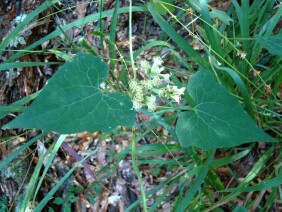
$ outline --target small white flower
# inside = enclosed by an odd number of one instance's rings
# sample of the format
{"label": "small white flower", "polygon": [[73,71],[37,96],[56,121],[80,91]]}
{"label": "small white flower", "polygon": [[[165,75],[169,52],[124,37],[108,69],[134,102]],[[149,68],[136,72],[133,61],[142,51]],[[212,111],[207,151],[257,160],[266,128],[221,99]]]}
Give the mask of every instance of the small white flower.
{"label": "small white flower", "polygon": [[153,86],[158,86],[162,84],[162,81],[159,76],[153,76],[152,82]]}
{"label": "small white flower", "polygon": [[24,21],[24,20],[27,16],[27,14],[21,14],[15,18],[14,21],[17,25],[18,24]]}
{"label": "small white flower", "polygon": [[151,68],[151,73],[154,75],[159,75],[164,69],[165,68],[161,66],[163,62],[163,60],[159,57],[155,57],[153,60],[153,64]]}
{"label": "small white flower", "polygon": [[158,66],[161,66],[163,62],[163,60],[158,56],[153,58],[153,63]]}
{"label": "small white flower", "polygon": [[149,70],[151,68],[149,62],[145,60],[141,60],[140,62],[140,66],[146,70]]}
{"label": "small white flower", "polygon": [[181,95],[183,95],[185,90],[185,87],[179,88],[179,89],[175,86],[173,86],[173,93],[171,95],[171,100],[172,98],[175,102],[179,103],[181,98]]}
{"label": "small white flower", "polygon": [[141,108],[142,108],[142,102],[141,102],[138,100],[134,99],[132,102],[133,104],[133,108],[137,110]]}
{"label": "small white flower", "polygon": [[172,75],[168,74],[161,74],[162,78],[163,78],[164,82],[169,83],[170,79],[170,76]]}
{"label": "small white flower", "polygon": [[153,81],[151,80],[143,80],[142,83],[144,87],[144,88],[148,89],[152,89],[154,85],[153,86]]}
{"label": "small white flower", "polygon": [[164,96],[169,99],[171,99],[176,102],[179,103],[181,98],[181,95],[183,95],[185,90],[185,87],[181,88],[179,88],[176,86],[167,85],[166,88]]}
{"label": "small white flower", "polygon": [[134,80],[132,80],[129,84],[129,88],[134,91],[138,86],[138,83]]}
{"label": "small white flower", "polygon": [[157,109],[156,98],[154,95],[150,95],[152,96],[147,97],[147,102],[146,102],[148,109],[148,110],[153,111],[155,111]]}
{"label": "small white flower", "polygon": [[237,55],[238,56],[242,59],[245,59],[247,55],[244,51],[238,50]]}
{"label": "small white flower", "polygon": [[153,64],[151,70],[151,74],[154,75],[159,75],[164,69],[164,67],[159,67],[159,65],[157,65]]}
{"label": "small white flower", "polygon": [[154,89],[153,91],[160,97],[165,97],[166,91],[166,89],[164,88],[160,88],[162,89]]}

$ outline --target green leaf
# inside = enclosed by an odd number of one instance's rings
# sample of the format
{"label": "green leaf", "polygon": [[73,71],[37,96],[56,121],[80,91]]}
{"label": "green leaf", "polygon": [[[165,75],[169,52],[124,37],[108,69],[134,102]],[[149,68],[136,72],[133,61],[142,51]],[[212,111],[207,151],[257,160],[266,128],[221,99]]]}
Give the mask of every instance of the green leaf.
{"label": "green leaf", "polygon": [[248,212],[248,211],[245,207],[241,206],[237,206],[232,212]]}
{"label": "green leaf", "polygon": [[224,190],[220,191],[223,192],[248,192],[259,191],[268,189],[276,187],[281,186],[282,182],[282,172],[280,172],[278,176],[272,179],[267,180],[257,184],[253,186],[241,187],[231,188]]}
{"label": "green leaf", "polygon": [[64,203],[66,201],[64,199],[60,197],[56,197],[54,201],[53,200],[53,204],[60,205]]}
{"label": "green leaf", "polygon": [[216,18],[218,19],[225,24],[228,25],[234,20],[231,18],[230,17],[226,12],[219,10],[212,10],[210,13],[210,17],[212,18]]}
{"label": "green leaf", "polygon": [[151,1],[155,6],[158,12],[162,15],[166,15],[168,13],[167,10],[171,11],[169,12],[173,12],[175,11],[175,7],[172,5],[174,1],[175,0],[164,0],[160,1]]}
{"label": "green leaf", "polygon": [[98,86],[108,77],[108,67],[99,57],[80,53],[72,61],[67,63],[60,67],[58,71],[49,81],[47,85],[41,92],[29,108],[28,108],[17,118],[3,127],[4,129],[19,128],[36,128],[49,131],[56,131],[62,134],[75,133],[85,131],[96,131],[100,130],[105,132],[109,132],[114,128],[120,125],[128,126],[129,127],[133,125],[135,120],[135,113],[132,109],[132,104],[129,97],[121,93],[115,93],[103,94]]}
{"label": "green leaf", "polygon": [[196,146],[206,150],[210,149],[236,146],[245,143],[260,141],[269,141],[273,142],[277,141],[262,131],[247,114],[234,96],[233,96],[221,85],[215,80],[212,73],[206,70],[199,71],[190,78],[187,89],[189,94],[196,104],[192,112],[183,112],[179,114],[176,130],[180,143],[183,147]]}
{"label": "green leaf", "polygon": [[267,49],[270,53],[275,55],[282,56],[282,32],[280,32],[280,33],[276,35],[269,38],[265,38],[259,35],[256,36],[257,41],[260,43],[263,48]]}

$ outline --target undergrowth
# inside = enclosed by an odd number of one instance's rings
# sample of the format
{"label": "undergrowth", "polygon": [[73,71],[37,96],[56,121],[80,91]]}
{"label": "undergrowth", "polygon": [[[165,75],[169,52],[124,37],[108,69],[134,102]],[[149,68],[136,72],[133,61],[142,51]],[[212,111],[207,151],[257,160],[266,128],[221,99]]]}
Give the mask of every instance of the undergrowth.
{"label": "undergrowth", "polygon": [[[78,19],[65,25],[58,23],[55,30],[27,46],[25,40],[32,32],[25,34],[27,28],[48,18],[55,20],[57,15],[62,15],[68,10],[74,12],[76,6],[63,5],[59,0],[47,0],[31,13],[17,19],[17,25],[0,43],[0,53],[7,57],[0,66],[0,70],[6,72],[9,80],[13,80],[11,74],[14,69],[48,66],[59,66],[58,70],[41,90],[8,105],[0,105],[0,117],[9,121],[1,128],[9,133],[13,129],[17,129],[16,134],[1,138],[2,149],[24,132],[28,139],[17,146],[6,158],[2,158],[0,168],[2,176],[19,156],[21,157],[33,148],[33,155],[40,150],[31,147],[39,140],[45,140],[46,150],[41,153],[35,167],[28,171],[31,176],[22,188],[17,200],[9,200],[3,193],[0,201],[1,209],[5,211],[14,208],[22,212],[31,206],[35,212],[48,208],[52,212],[51,204],[61,205],[64,210],[71,210],[71,204],[78,199],[77,195],[84,195],[89,204],[95,204],[95,198],[106,189],[101,178],[110,177],[113,170],[104,169],[106,174],[97,178],[92,191],[69,184],[68,196],[64,199],[54,195],[80,165],[94,178],[93,172],[86,162],[92,155],[100,151],[98,147],[84,158],[64,144],[67,136],[86,131],[91,132],[100,131],[100,137],[115,138],[121,135],[130,137],[130,146],[116,154],[108,153],[116,165],[131,156],[132,164],[140,185],[139,192],[140,198],[127,207],[125,211],[130,211],[139,206],[145,211],[161,210],[166,203],[174,211],[219,211],[223,210],[254,211],[281,210],[281,147],[280,143],[281,135],[281,34],[280,30],[282,10],[281,3],[274,0],[243,0],[239,3],[233,0],[223,8],[214,5],[214,1],[198,0],[179,1],[169,0],[132,3],[125,7],[116,0],[111,9],[104,11],[104,1],[84,3],[99,5],[98,12]],[[61,146],[77,161],[43,197],[38,197],[41,187]],[[134,13],[143,18],[144,27],[150,23],[145,21],[151,18],[158,26],[158,39],[143,40],[142,44],[134,42]],[[124,14],[128,14],[128,39],[126,43],[127,48],[121,48],[115,37],[119,27],[119,17]],[[152,167],[151,175],[156,177],[165,166],[167,174],[162,181],[149,188],[144,181],[144,172],[139,168],[147,164]],[[37,62],[23,61],[24,56],[29,54],[40,55],[54,55],[62,61]],[[39,47],[52,40],[60,43],[61,48],[39,50]],[[70,29],[80,30],[80,38],[73,41],[69,34]],[[83,32],[83,27],[96,22],[94,31]],[[35,137],[31,130],[23,130],[23,128],[41,130]],[[105,18],[111,18],[111,23],[108,29],[105,25]],[[56,132],[58,136],[52,140],[48,135],[52,132]],[[39,15],[49,10],[49,15],[39,19]],[[244,170],[248,160],[252,160],[251,166]],[[95,45],[88,40],[99,40]],[[146,37],[145,27],[141,38]]]}

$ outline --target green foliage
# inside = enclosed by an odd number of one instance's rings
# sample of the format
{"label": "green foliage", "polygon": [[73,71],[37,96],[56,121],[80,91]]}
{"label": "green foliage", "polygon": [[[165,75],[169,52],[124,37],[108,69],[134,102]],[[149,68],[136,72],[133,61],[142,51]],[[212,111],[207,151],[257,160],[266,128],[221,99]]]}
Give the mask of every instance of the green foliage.
{"label": "green foliage", "polygon": [[265,38],[261,36],[256,36],[256,38],[260,44],[261,44],[263,48],[267,49],[271,54],[274,54],[282,57],[282,32],[280,32],[280,33],[274,36],[272,36],[269,38]]}
{"label": "green foliage", "polygon": [[8,211],[8,201],[7,197],[3,195],[0,200],[0,210],[4,212]]}
{"label": "green foliage", "polygon": [[134,124],[135,116],[129,97],[121,93],[114,93],[104,94],[99,88],[100,83],[106,80],[108,73],[108,66],[98,57],[80,53],[70,62],[60,67],[59,71],[52,78],[30,107],[20,116],[8,124],[3,128],[36,128],[51,131],[56,131],[60,133],[73,133],[85,131],[94,131],[101,130],[105,132],[109,132],[119,125],[124,125],[129,127]]}
{"label": "green foliage", "polygon": [[183,112],[179,114],[176,130],[180,143],[184,147],[197,146],[203,149],[213,149],[217,148],[237,146],[244,143],[259,141],[265,141],[265,140],[274,142],[275,140],[258,128],[251,118],[246,113],[238,102],[235,97],[228,93],[228,91],[221,85],[216,82],[211,72],[207,70],[200,70],[190,78],[187,89],[189,94],[193,100],[192,104],[194,104],[191,112]]}
{"label": "green foliage", "polygon": [[[13,62],[24,54],[42,44],[63,34],[67,36],[66,31],[75,27],[79,28],[94,21],[99,21],[100,31],[89,33],[100,37],[101,44],[105,41],[109,48],[108,59],[106,49],[102,47],[102,53],[93,48],[84,40],[76,45],[69,37],[68,40],[77,51],[86,51],[93,55],[78,53],[72,60],[72,55],[62,50],[48,51],[67,60],[50,80],[43,90],[22,99],[7,106],[0,106],[0,118],[6,117],[10,113],[18,112],[23,113],[2,128],[38,128],[46,131],[25,143],[0,163],[0,169],[4,168],[37,140],[43,138],[50,130],[63,134],[89,131],[116,132],[129,135],[132,139],[132,146],[117,154],[119,160],[124,159],[128,154],[132,154],[133,166],[141,183],[142,179],[138,166],[149,163],[154,169],[149,173],[158,178],[159,170],[165,167],[170,174],[161,182],[148,191],[141,186],[142,197],[125,210],[131,211],[143,200],[143,210],[146,211],[146,197],[156,199],[150,210],[156,210],[164,202],[169,202],[175,211],[187,211],[222,210],[220,206],[227,203],[234,206],[234,211],[247,211],[257,204],[258,200],[250,200],[242,207],[237,207],[237,200],[243,192],[263,191],[272,187],[273,191],[266,203],[258,203],[264,212],[271,208],[280,193],[281,201],[281,172],[271,172],[263,181],[254,186],[250,184],[265,171],[272,170],[281,160],[281,148],[277,149],[277,142],[273,137],[281,136],[281,116],[278,111],[282,104],[278,101],[281,78],[281,33],[274,33],[282,15],[282,7],[275,7],[275,1],[247,0],[240,2],[233,0],[227,11],[214,9],[208,4],[209,0],[188,0],[185,5],[181,1],[169,0],[153,0],[142,6],[137,6],[120,8],[117,0],[114,9],[104,11],[101,1],[99,13],[87,16],[63,26],[9,57],[4,63],[0,65],[0,70],[34,66],[58,64],[53,62]],[[115,43],[118,15],[129,11],[150,14],[161,29],[161,34],[166,34],[164,40],[143,41],[144,45],[129,55],[119,51]],[[40,158],[34,170],[21,206],[23,212],[30,202],[35,203],[36,196],[57,152],[67,135],[61,135]],[[56,197],[52,203],[63,206],[63,211],[70,211],[72,203],[78,200],[77,194],[83,195],[93,205],[95,197],[102,193],[101,183],[95,182],[86,189],[70,186],[66,198]],[[149,50],[164,59],[163,67],[158,67],[158,76],[169,76],[165,85],[161,80],[151,88],[147,82],[157,77],[152,75],[152,66],[145,72],[139,66],[140,54]],[[232,172],[232,165],[257,151],[257,146],[249,142],[268,142],[266,149],[242,180],[238,180],[237,172]],[[57,0],[47,1],[31,13],[0,44],[1,53],[33,19],[40,13],[51,7]],[[58,189],[81,163],[89,158],[94,151],[77,163],[58,182],[36,206],[35,211],[42,211],[55,194]],[[144,121],[136,115],[132,102],[137,91],[131,88],[133,79],[142,85],[140,107],[135,110],[151,119]],[[238,187],[225,189],[226,183],[217,172],[220,167],[227,169],[238,183]],[[116,170],[107,165],[97,176],[108,179]],[[164,94],[150,100],[154,107],[148,110],[148,99],[152,93],[157,94],[161,88]],[[107,161],[117,163],[114,149],[107,151]],[[109,33],[103,24],[103,18],[113,16]],[[181,89],[174,101],[167,97],[173,93],[169,88]],[[135,146],[140,139],[150,139],[151,144]],[[6,209],[7,201],[3,198],[0,202],[1,211]],[[115,130],[119,125],[131,128],[132,134],[122,128]],[[110,68],[100,59],[99,54],[110,64]],[[176,187],[178,192],[175,196],[169,192]],[[201,47],[201,51],[195,50],[195,42]],[[25,105],[31,100],[35,101],[26,109]],[[47,163],[43,165],[46,154],[49,155]],[[164,191],[161,195],[156,195],[160,189]],[[115,71],[116,66],[121,67],[121,71]],[[132,70],[128,65],[131,57]],[[262,130],[268,130],[272,136],[267,134]],[[176,66],[166,65],[170,62]],[[213,199],[215,194],[219,199]],[[133,26],[129,26],[131,33]],[[222,192],[220,195],[213,192]],[[270,87],[270,91],[265,90]]]}
{"label": "green foliage", "polygon": [[151,2],[155,5],[156,10],[162,15],[165,15],[169,12],[167,11],[173,12],[175,9],[174,5],[173,7],[172,4],[174,2],[176,1],[174,0],[163,0],[159,2],[160,1],[156,1],[152,0]]}

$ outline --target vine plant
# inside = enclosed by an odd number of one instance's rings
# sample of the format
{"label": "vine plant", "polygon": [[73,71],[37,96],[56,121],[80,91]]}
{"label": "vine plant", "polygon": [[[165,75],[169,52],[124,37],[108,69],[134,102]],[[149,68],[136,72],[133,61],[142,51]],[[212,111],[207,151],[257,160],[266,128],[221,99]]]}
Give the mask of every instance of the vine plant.
{"label": "vine plant", "polygon": [[[1,128],[3,129],[24,128],[37,128],[48,132],[53,131],[63,134],[78,133],[84,131],[99,131],[110,133],[121,125],[135,130],[137,112],[143,112],[150,114],[163,114],[167,111],[175,114],[175,122],[170,124],[162,124],[180,144],[183,148],[194,146],[206,150],[214,150],[218,148],[237,146],[246,143],[263,141],[276,142],[274,138],[265,133],[245,111],[241,103],[230,93],[217,76],[214,68],[220,69],[218,61],[222,58],[215,54],[215,58],[209,54],[210,64],[197,54],[194,58],[199,67],[196,73],[190,77],[187,85],[181,86],[175,84],[170,73],[166,72],[163,66],[163,58],[157,56],[151,61],[143,60],[138,63],[133,62],[133,52],[131,54],[133,77],[128,73],[129,83],[125,85],[124,90],[114,91],[101,85],[108,79],[109,67],[100,57],[80,52],[76,56],[63,65],[59,69],[29,107],[19,116]],[[158,12],[159,3],[149,2],[147,6],[149,11],[157,22],[162,25],[165,31],[170,35],[173,31],[166,23]],[[181,37],[171,36],[179,46],[184,42],[183,51],[187,53],[195,52]],[[210,33],[209,19],[203,23],[209,39],[213,39]],[[236,72],[232,72],[234,78],[240,78]],[[202,6],[203,14],[206,8]],[[223,69],[227,74],[229,69]],[[133,152],[133,158],[137,156]],[[138,168],[134,167],[137,173]]]}

